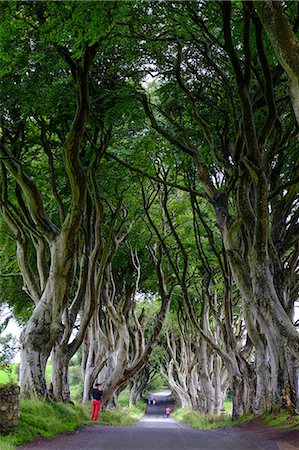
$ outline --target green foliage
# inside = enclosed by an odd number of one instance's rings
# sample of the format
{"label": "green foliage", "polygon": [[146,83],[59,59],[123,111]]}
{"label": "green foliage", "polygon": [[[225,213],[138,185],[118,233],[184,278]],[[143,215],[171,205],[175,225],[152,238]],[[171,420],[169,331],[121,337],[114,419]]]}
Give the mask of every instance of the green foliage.
{"label": "green foliage", "polygon": [[18,364],[14,363],[10,363],[12,364],[1,365],[0,363],[0,384],[6,384],[10,382],[17,382],[18,378],[17,374],[18,368]]}
{"label": "green foliage", "polygon": [[75,402],[79,402],[82,401],[83,395],[83,388],[82,373],[81,366],[79,365],[73,365],[69,367],[70,389],[70,394],[71,400]]}
{"label": "green foliage", "polygon": [[[82,401],[83,391],[83,385],[81,373],[81,367],[77,365],[78,366],[70,366],[69,370],[70,382],[70,388],[71,400],[74,402],[78,402]],[[11,363],[3,367],[0,366],[0,384],[6,384],[9,382],[17,382],[18,378],[18,374],[19,364],[15,363]],[[46,367],[46,378],[48,385],[51,381],[52,375],[52,367],[49,361]]]}
{"label": "green foliage", "polygon": [[[168,382],[167,377],[159,373],[157,373],[149,382],[147,386],[147,391],[148,393],[153,392],[160,391],[168,388],[167,383]],[[147,397],[147,393],[145,393],[145,397]]]}
{"label": "green foliage", "polygon": [[70,384],[78,384],[81,380],[82,382],[82,372],[81,367],[77,365],[78,366],[70,366]]}
{"label": "green foliage", "polygon": [[128,407],[129,405],[129,398],[130,394],[129,387],[128,385],[120,394],[118,398],[118,406],[121,407]]}
{"label": "green foliage", "polygon": [[[48,19],[44,25],[44,35],[48,37],[50,42],[60,45],[67,45],[71,48],[75,59],[79,59],[82,55],[86,45],[91,46],[100,41],[101,42],[110,35],[116,24],[120,8],[119,3],[115,1],[109,2],[93,2],[89,1],[85,3],[68,1],[57,3],[47,2],[43,12],[44,16]],[[85,26],[88,22],[88,27]]]}
{"label": "green foliage", "polygon": [[1,449],[2,450],[15,450],[15,446],[14,445],[9,443],[10,442],[1,442],[2,439],[0,437]]}
{"label": "green foliage", "polygon": [[0,309],[2,304],[6,305],[10,308],[11,314],[19,323],[26,321],[30,315],[32,308],[32,302],[25,293],[22,288],[23,286],[23,281],[18,266],[16,254],[16,243],[14,237],[5,223],[3,217],[0,215],[0,295]]}

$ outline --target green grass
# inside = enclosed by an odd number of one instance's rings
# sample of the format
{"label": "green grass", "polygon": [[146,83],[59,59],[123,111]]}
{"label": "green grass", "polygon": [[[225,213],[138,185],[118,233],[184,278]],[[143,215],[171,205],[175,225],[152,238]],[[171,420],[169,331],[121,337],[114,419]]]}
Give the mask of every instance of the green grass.
{"label": "green grass", "polygon": [[262,418],[264,423],[269,426],[274,427],[285,428],[299,430],[299,417],[298,415],[294,416],[287,413],[281,413],[279,414],[272,414],[266,415]]}
{"label": "green grass", "polygon": [[14,450],[15,448],[15,446],[8,443],[2,442],[2,440],[0,437],[0,449],[3,450]]}
{"label": "green grass", "polygon": [[232,410],[232,404],[231,400],[224,401],[223,409],[220,415],[215,414],[211,414],[207,415],[203,414],[198,411],[192,411],[188,408],[179,408],[175,409],[172,415],[175,419],[188,424],[195,428],[206,429],[225,428],[239,425],[242,423],[249,421],[253,419],[253,415],[245,415],[233,422],[231,418]]}
{"label": "green grass", "polygon": [[99,422],[105,424],[117,426],[127,426],[131,425],[140,419],[144,414],[146,405],[144,401],[139,401],[136,406],[126,407],[122,407],[105,410],[100,412],[99,418]]}
{"label": "green grass", "polygon": [[232,423],[230,415],[223,413],[220,415],[213,414],[207,415],[202,414],[197,411],[192,411],[188,408],[180,408],[173,411],[172,415],[175,419],[188,424],[195,428],[207,429],[218,428],[223,428],[228,427],[232,425]]}
{"label": "green grass", "polygon": [[[18,427],[12,432],[5,436],[0,436],[0,450],[13,450],[18,446],[31,441],[38,437],[50,438],[58,434],[74,430],[81,426],[95,424],[90,420],[91,412],[91,401],[83,407],[74,405],[34,399],[29,400],[22,400],[20,404],[20,422]],[[111,425],[131,425],[143,416],[145,409],[145,403],[140,401],[137,406],[131,407],[127,406],[123,406],[119,408],[111,409],[100,412],[99,423]],[[128,405],[127,393],[123,397],[123,404]]]}

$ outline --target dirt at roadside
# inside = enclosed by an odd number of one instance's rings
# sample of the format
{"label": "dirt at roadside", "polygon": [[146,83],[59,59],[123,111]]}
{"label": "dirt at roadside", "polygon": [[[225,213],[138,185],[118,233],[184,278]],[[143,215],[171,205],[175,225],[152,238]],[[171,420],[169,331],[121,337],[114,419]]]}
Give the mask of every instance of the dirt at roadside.
{"label": "dirt at roadside", "polygon": [[254,439],[254,441],[262,444],[263,448],[271,450],[273,449],[273,442],[276,442],[277,450],[292,450],[299,449],[299,429],[286,429],[280,428],[270,427],[262,423],[260,420],[257,419],[250,422],[244,424],[234,429],[234,431],[247,434],[249,438]]}

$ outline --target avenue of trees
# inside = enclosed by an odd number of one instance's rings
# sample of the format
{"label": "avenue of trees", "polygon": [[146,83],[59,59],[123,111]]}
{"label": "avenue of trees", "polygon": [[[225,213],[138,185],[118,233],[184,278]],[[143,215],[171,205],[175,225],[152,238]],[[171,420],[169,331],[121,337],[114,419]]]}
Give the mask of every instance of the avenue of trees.
{"label": "avenue of trees", "polygon": [[[299,338],[294,315],[298,291],[298,237],[299,11],[297,2],[195,1],[2,2],[0,32],[0,187],[0,302],[8,304],[22,327],[20,377],[21,395],[54,396],[57,400],[70,401],[69,362],[80,348],[82,359],[83,401],[89,401],[92,384],[97,380],[104,386],[104,405],[116,405],[119,393],[130,384],[133,404],[156,374],[163,373],[179,404],[208,413],[221,413],[228,388],[232,394],[234,419],[247,412],[258,414],[283,409],[298,411]],[[45,367],[50,358],[54,375],[50,386],[46,384]]]}

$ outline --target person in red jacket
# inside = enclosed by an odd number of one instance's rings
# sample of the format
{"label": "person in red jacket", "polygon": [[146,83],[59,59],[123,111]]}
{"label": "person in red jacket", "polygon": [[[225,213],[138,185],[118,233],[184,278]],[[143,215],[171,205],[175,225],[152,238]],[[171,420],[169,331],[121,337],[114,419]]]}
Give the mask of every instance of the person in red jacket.
{"label": "person in red jacket", "polygon": [[94,388],[92,390],[92,413],[91,420],[96,421],[98,421],[98,417],[101,405],[101,401],[103,394],[100,384],[96,383]]}
{"label": "person in red jacket", "polygon": [[171,410],[168,406],[165,410],[166,416],[168,419],[171,411]]}

